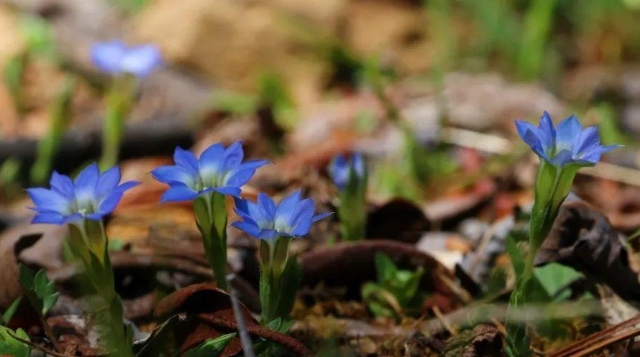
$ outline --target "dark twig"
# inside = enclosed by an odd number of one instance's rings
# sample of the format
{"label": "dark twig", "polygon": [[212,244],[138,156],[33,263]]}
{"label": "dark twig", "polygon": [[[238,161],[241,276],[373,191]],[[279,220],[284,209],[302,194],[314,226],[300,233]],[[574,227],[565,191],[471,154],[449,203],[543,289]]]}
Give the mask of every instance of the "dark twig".
{"label": "dark twig", "polygon": [[239,336],[242,344],[245,357],[255,357],[253,346],[250,335],[247,329],[245,320],[242,313],[239,301],[237,297],[237,292],[232,284],[233,279],[233,275],[230,274],[226,277],[228,288],[230,295],[235,318],[237,323]]}
{"label": "dark twig", "polygon": [[50,341],[57,352],[60,352],[65,351],[64,350],[55,336],[52,331],[51,327],[47,322],[43,315],[39,314],[37,315],[39,316],[42,326],[43,324],[44,333]]}
{"label": "dark twig", "polygon": [[[551,353],[548,357],[567,357],[584,350],[588,346],[596,345],[596,346],[600,345],[603,341],[607,341],[608,337],[622,330],[635,325],[640,324],[640,315],[591,335],[577,341],[571,345],[558,351]],[[619,336],[627,335],[625,334]],[[616,342],[614,341],[610,343]]]}
{"label": "dark twig", "polygon": [[31,347],[41,351],[48,355],[50,355],[56,357],[71,357],[71,356],[54,351],[50,350],[30,341],[21,338],[11,332],[9,332],[10,336],[19,341]]}

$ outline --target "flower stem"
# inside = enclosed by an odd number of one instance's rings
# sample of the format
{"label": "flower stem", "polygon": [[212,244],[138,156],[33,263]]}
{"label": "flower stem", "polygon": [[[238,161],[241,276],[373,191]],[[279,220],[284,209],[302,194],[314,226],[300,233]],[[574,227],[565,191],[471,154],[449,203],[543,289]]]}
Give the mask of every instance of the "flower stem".
{"label": "flower stem", "polygon": [[194,202],[194,209],[198,226],[203,238],[205,253],[213,271],[215,276],[218,288],[223,289],[227,289],[227,282],[226,278],[227,270],[227,239],[226,235],[227,217],[225,201],[225,196],[217,193],[210,193],[197,198]]}
{"label": "flower stem", "polygon": [[296,259],[289,259],[288,252],[291,240],[291,237],[279,237],[272,240],[262,240],[260,248],[261,267],[260,282],[260,298],[262,311],[261,322],[266,324],[278,318],[285,320],[289,317],[300,281],[300,268]]}
{"label": "flower stem", "polygon": [[82,282],[82,287],[85,291],[85,301],[88,308],[89,322],[98,334],[100,347],[105,350],[107,356],[120,357],[133,357],[132,348],[132,337],[129,329],[123,325],[123,310],[121,301],[115,290],[114,277],[107,250],[108,242],[102,221],[92,221],[86,220],[78,224],[70,224],[70,248],[76,260],[84,266],[84,278]]}
{"label": "flower stem", "polygon": [[507,354],[511,357],[527,357],[531,355],[530,340],[525,327],[514,318],[514,313],[525,305],[529,297],[535,265],[536,254],[551,230],[560,207],[567,195],[574,177],[577,171],[577,167],[569,167],[559,168],[542,162],[536,182],[535,197],[531,215],[529,231],[529,250],[526,256],[523,268],[521,272],[516,271],[517,277],[516,286],[511,295],[506,319],[507,339]]}
{"label": "flower stem", "polygon": [[126,118],[131,110],[133,102],[133,91],[135,82],[129,77],[119,77],[114,79],[107,95],[106,111],[103,128],[103,138],[102,155],[99,166],[103,170],[107,169],[115,165],[118,161],[120,146],[124,132]]}

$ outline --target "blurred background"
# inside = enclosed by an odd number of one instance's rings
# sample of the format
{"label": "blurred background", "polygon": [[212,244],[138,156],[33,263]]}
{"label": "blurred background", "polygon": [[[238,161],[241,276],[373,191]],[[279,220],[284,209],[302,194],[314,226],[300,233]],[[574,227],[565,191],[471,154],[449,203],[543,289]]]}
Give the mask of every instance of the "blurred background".
{"label": "blurred background", "polygon": [[[434,149],[445,143],[467,146],[497,155],[509,150],[503,138],[513,137],[513,118],[536,119],[547,109],[556,120],[576,112],[586,124],[601,123],[604,143],[629,143],[640,131],[640,0],[603,0],[581,1],[557,0],[425,0],[182,0],[6,0],[0,3],[0,129],[0,178],[5,194],[12,195],[9,183],[40,183],[52,167],[67,173],[99,155],[105,90],[110,80],[90,63],[90,46],[98,41],[121,39],[130,45],[152,43],[162,51],[164,66],[140,82],[135,106],[128,118],[121,154],[121,159],[170,154],[176,145],[190,146],[220,141],[244,140],[251,154],[281,157],[286,152],[295,169],[307,165],[323,166],[334,153],[354,148],[374,157],[388,157],[406,144],[395,123],[407,123],[421,147]],[[412,197],[410,188],[382,168],[373,176],[389,194]],[[38,154],[37,139],[59,137],[59,144],[48,154]],[[432,156],[427,165],[430,172],[447,171],[451,164]],[[30,172],[38,159],[50,162],[41,173]],[[626,156],[619,160],[635,166],[635,156]]]}

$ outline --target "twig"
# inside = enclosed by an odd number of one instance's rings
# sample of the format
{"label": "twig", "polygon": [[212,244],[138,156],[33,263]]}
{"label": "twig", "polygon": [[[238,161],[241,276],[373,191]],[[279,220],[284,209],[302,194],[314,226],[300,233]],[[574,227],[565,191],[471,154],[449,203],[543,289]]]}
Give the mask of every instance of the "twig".
{"label": "twig", "polygon": [[577,353],[583,350],[587,346],[600,343],[608,337],[617,332],[640,323],[640,315],[635,317],[586,337],[577,341],[571,345],[558,351],[552,353],[547,357],[564,357],[571,356],[572,353]]}
{"label": "twig", "polygon": [[228,288],[230,295],[233,309],[238,328],[239,337],[241,341],[245,357],[255,357],[253,346],[250,335],[247,329],[246,325],[239,302],[237,297],[237,293],[232,284],[233,277],[232,273],[226,276]]}
{"label": "twig", "polygon": [[44,332],[45,334],[52,344],[55,350],[59,352],[63,352],[64,351],[62,347],[57,339],[53,333],[51,327],[47,322],[43,315],[39,314],[38,315],[39,317],[42,325],[43,325]]}
{"label": "twig", "polygon": [[584,349],[574,354],[570,355],[570,357],[582,357],[590,354],[596,351],[606,347],[616,342],[617,342],[640,335],[640,328],[635,328],[621,334],[613,336],[601,342],[590,347]]}
{"label": "twig", "polygon": [[11,337],[31,347],[41,351],[45,353],[46,354],[56,357],[71,357],[71,356],[53,351],[43,347],[28,340],[23,339],[14,334],[10,331],[9,333]]}

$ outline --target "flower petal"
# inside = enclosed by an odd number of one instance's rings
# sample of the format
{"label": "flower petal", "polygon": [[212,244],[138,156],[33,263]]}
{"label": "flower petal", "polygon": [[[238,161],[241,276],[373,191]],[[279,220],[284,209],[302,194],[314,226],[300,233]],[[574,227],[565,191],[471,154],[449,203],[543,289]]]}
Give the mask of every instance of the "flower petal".
{"label": "flower petal", "polygon": [[557,128],[556,147],[556,152],[559,152],[563,150],[572,150],[573,144],[579,136],[582,129],[577,117],[573,115],[564,120],[559,124]]}
{"label": "flower petal", "polygon": [[279,204],[276,211],[275,220],[275,229],[281,232],[289,232],[292,228],[292,221],[293,217],[296,212],[297,205],[299,204],[301,195],[301,191],[297,190],[289,196],[284,198]]}
{"label": "flower petal", "polygon": [[366,169],[365,162],[363,155],[359,153],[354,153],[352,156],[352,166],[354,169],[359,178],[361,178],[365,177],[366,173]]}
{"label": "flower petal", "polygon": [[93,44],[91,50],[91,58],[94,65],[102,71],[111,74],[118,74],[122,72],[121,62],[125,54],[126,48],[122,42],[117,40],[113,41]]}
{"label": "flower petal", "polygon": [[227,173],[223,181],[223,185],[228,186],[240,187],[244,185],[249,182],[255,173],[255,169],[246,169],[244,170],[233,170]]}
{"label": "flower petal", "polygon": [[574,158],[580,159],[589,154],[590,151],[597,149],[600,145],[600,141],[597,127],[592,126],[584,129],[580,134],[578,138],[575,143],[573,150]]}
{"label": "flower petal", "polygon": [[62,225],[64,220],[64,216],[60,214],[56,213],[39,213],[34,216],[34,217],[31,222],[33,224],[51,224]]}
{"label": "flower petal", "polygon": [[64,215],[70,213],[71,209],[69,200],[56,191],[40,188],[27,189],[27,192],[34,204],[36,205],[35,210],[41,213],[56,213]]}
{"label": "flower petal", "polygon": [[225,186],[221,187],[215,187],[210,189],[222,195],[236,196],[240,196],[241,192],[241,189],[237,187],[233,186]]}
{"label": "flower petal", "polygon": [[236,221],[238,222],[234,222],[230,225],[241,230],[255,237],[259,235],[261,230],[257,225],[252,222],[248,221]]}
{"label": "flower petal", "polygon": [[133,74],[138,77],[144,77],[151,73],[154,69],[162,63],[161,53],[157,47],[153,45],[144,45],[142,46],[132,47],[126,50],[121,62],[121,67],[122,71]]}
{"label": "flower petal", "polygon": [[198,196],[198,192],[195,191],[185,186],[172,186],[162,195],[161,199],[161,203],[168,202],[176,202],[193,200]]}
{"label": "flower petal", "polygon": [[571,151],[567,150],[563,150],[560,152],[555,156],[554,156],[550,162],[552,165],[560,167],[567,165],[573,162],[574,161],[573,156]]}
{"label": "flower petal", "polygon": [[527,131],[524,136],[523,140],[527,143],[534,143],[529,145],[531,148],[536,154],[542,158],[547,161],[550,161],[550,159],[545,152],[543,147],[539,139],[534,132],[530,131]]}
{"label": "flower petal", "polygon": [[217,143],[210,146],[202,152],[201,156],[200,154],[199,165],[200,171],[202,176],[216,176],[222,171],[225,150],[223,144]]}
{"label": "flower petal", "polygon": [[540,120],[539,127],[539,137],[544,153],[550,153],[554,150],[556,142],[556,131],[550,116],[545,110]]}
{"label": "flower petal", "polygon": [[224,154],[222,170],[225,171],[231,170],[240,165],[244,156],[242,145],[242,142],[236,141],[226,149]]}
{"label": "flower petal", "polygon": [[50,180],[51,189],[63,195],[69,200],[75,199],[75,187],[72,180],[66,175],[61,175],[54,171]]}
{"label": "flower petal", "polygon": [[103,215],[107,215],[111,213],[116,207],[121,199],[123,194],[121,193],[114,193],[109,195],[99,203],[98,211],[95,213],[99,213]]}
{"label": "flower petal", "polygon": [[161,166],[151,171],[153,177],[157,180],[164,183],[171,185],[178,184],[182,184],[194,189],[196,184],[196,174],[192,171],[182,166]]}
{"label": "flower petal", "polygon": [[327,212],[329,213],[324,213],[313,216],[312,221],[314,223],[327,217],[333,215],[333,212]]}
{"label": "flower petal", "polygon": [[269,240],[274,239],[280,235],[275,229],[261,229],[258,235],[257,234],[257,238]]}
{"label": "flower petal", "polygon": [[187,150],[185,150],[177,146],[174,152],[174,162],[179,166],[187,170],[192,177],[196,177],[198,173],[199,166],[198,161],[193,153]]}
{"label": "flower petal", "polygon": [[292,221],[290,233],[293,236],[304,236],[309,232],[314,214],[315,208],[314,202],[310,199],[304,199],[299,203],[293,216],[291,221]]}
{"label": "flower petal", "polygon": [[263,207],[266,214],[268,218],[268,221],[272,222],[275,218],[277,209],[277,207],[274,201],[267,195],[261,192],[258,196],[258,203]]}
{"label": "flower petal", "polygon": [[125,182],[116,187],[117,188],[113,191],[117,191],[123,193],[128,190],[134,187],[139,185],[141,183],[138,181],[129,181]]}
{"label": "flower petal", "polygon": [[109,169],[100,175],[97,182],[96,191],[96,198],[99,199],[108,195],[115,190],[118,186],[121,176],[120,167],[116,166]]}
{"label": "flower petal", "polygon": [[76,197],[77,201],[86,201],[94,199],[96,195],[96,190],[98,181],[100,177],[100,173],[97,163],[93,163],[86,167],[78,176],[75,181]]}

